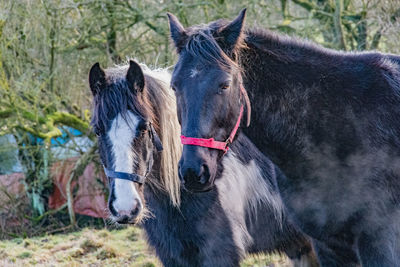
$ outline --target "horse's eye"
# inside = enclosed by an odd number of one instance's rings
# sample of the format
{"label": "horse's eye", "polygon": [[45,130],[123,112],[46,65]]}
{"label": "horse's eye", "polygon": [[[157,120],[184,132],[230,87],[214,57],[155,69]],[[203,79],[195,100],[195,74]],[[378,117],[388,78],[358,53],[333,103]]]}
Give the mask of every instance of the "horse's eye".
{"label": "horse's eye", "polygon": [[149,127],[149,122],[145,121],[143,121],[139,124],[139,128],[138,129],[142,135],[148,131]]}
{"label": "horse's eye", "polygon": [[229,83],[224,83],[219,86],[218,94],[222,95],[220,94],[222,94],[224,90],[226,90],[230,87]]}
{"label": "horse's eye", "polygon": [[229,84],[222,84],[220,87],[220,89],[225,90],[229,88]]}
{"label": "horse's eye", "polygon": [[171,86],[171,89],[174,91],[176,91],[176,88],[173,86]]}

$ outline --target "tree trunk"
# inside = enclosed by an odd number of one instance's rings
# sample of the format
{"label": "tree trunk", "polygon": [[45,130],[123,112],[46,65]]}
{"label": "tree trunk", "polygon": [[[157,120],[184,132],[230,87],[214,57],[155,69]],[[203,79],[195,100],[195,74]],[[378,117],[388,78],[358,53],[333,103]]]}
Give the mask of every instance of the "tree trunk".
{"label": "tree trunk", "polygon": [[339,48],[343,50],[346,50],[346,46],[343,33],[341,17],[342,11],[342,0],[335,0],[335,9],[334,18],[335,36],[336,42]]}

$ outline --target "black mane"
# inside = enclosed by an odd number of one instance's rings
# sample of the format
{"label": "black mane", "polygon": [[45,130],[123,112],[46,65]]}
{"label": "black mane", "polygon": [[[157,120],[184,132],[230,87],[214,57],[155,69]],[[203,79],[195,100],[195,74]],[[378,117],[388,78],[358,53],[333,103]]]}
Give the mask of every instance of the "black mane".
{"label": "black mane", "polygon": [[[114,119],[117,114],[121,114],[122,118],[128,122],[126,117],[128,110],[140,116],[146,121],[148,121],[152,114],[151,110],[152,108],[148,101],[142,100],[147,99],[146,90],[143,91],[140,95],[133,91],[130,86],[129,86],[125,77],[126,73],[126,69],[121,68],[111,69],[112,76],[108,78],[108,85],[105,90],[101,90],[98,94],[94,96],[93,104],[91,125],[96,131],[105,132],[109,126],[110,122]],[[147,79],[151,79],[151,77],[146,77]],[[110,72],[106,70],[106,74]],[[138,97],[143,98],[138,100]]]}
{"label": "black mane", "polygon": [[225,69],[229,69],[233,67],[240,68],[241,61],[246,59],[242,58],[240,54],[246,53],[250,49],[257,49],[282,62],[289,63],[301,61],[303,65],[310,64],[318,67],[319,63],[325,69],[328,62],[328,67],[340,67],[342,63],[346,64],[352,61],[363,61],[370,64],[398,74],[400,70],[399,66],[400,60],[399,56],[377,52],[346,52],[330,49],[310,41],[296,37],[275,33],[266,29],[256,27],[245,30],[244,35],[237,45],[235,53],[239,54],[236,61],[232,55],[232,51],[227,51],[222,48],[223,44],[218,34],[220,29],[225,27],[229,22],[225,20],[218,20],[209,24],[193,26],[186,29],[186,35],[185,44],[182,49],[193,57],[200,58],[206,64],[216,64],[221,66]]}
{"label": "black mane", "polygon": [[233,67],[239,68],[234,60],[221,48],[221,43],[218,43],[218,30],[222,28],[229,22],[224,20],[219,20],[208,25],[204,25],[194,26],[187,29],[187,34],[186,43],[183,49],[187,52],[192,56],[200,59],[206,64],[215,64],[220,66],[224,69],[229,69]]}

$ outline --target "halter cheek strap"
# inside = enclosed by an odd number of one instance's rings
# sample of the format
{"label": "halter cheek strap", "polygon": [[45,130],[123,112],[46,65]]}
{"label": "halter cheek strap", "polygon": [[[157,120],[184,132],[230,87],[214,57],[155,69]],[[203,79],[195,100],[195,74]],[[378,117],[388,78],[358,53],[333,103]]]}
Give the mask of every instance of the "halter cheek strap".
{"label": "halter cheek strap", "polygon": [[[240,111],[239,116],[233,129],[229,136],[225,142],[219,141],[217,141],[213,138],[205,139],[203,138],[187,137],[183,135],[180,136],[182,145],[191,145],[205,147],[224,151],[225,154],[229,149],[229,146],[232,142],[235,136],[240,125],[243,114],[244,107],[242,102],[240,107]],[[245,97],[245,98],[247,102],[247,97],[246,99],[247,94],[241,82],[240,83],[240,90],[241,96]]]}

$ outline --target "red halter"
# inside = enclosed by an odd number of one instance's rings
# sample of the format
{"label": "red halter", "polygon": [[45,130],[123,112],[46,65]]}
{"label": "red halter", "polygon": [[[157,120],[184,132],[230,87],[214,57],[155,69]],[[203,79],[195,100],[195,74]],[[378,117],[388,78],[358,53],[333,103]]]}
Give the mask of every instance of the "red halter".
{"label": "red halter", "polygon": [[[243,115],[243,111],[244,109],[243,104],[241,104],[240,109],[240,113],[237,121],[231,133],[228,138],[225,142],[219,141],[217,141],[213,138],[206,139],[202,138],[187,137],[183,135],[181,135],[181,143],[184,145],[191,145],[204,147],[216,149],[221,150],[225,153],[228,151],[229,147],[228,147],[233,140],[240,125],[241,120]],[[245,90],[241,82],[240,85],[240,90],[241,96],[246,94]]]}

